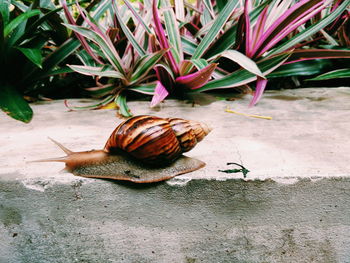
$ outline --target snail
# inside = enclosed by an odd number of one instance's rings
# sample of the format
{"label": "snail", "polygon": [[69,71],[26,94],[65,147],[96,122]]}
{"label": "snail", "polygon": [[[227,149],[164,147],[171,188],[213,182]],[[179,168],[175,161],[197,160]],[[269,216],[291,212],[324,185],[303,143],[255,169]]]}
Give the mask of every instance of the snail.
{"label": "snail", "polygon": [[194,171],[205,166],[205,163],[197,159],[184,156],[183,153],[189,151],[212,130],[204,123],[176,118],[161,118],[153,116],[143,115],[139,115],[128,119],[117,126],[110,136],[102,150],[95,150],[80,152],[73,152],[51,138],[51,140],[63,150],[67,155],[63,157],[40,160],[34,162],[49,162],[53,161],[64,162],[66,166],[65,169],[75,175],[92,178],[99,178],[131,181],[137,183],[150,183],[166,180],[178,175]]}

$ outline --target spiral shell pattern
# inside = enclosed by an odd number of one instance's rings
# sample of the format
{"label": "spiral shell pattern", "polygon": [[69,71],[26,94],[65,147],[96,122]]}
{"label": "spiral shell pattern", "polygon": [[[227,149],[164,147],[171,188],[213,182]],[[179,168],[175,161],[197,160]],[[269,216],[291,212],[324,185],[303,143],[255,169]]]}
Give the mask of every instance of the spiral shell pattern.
{"label": "spiral shell pattern", "polygon": [[158,164],[165,164],[176,160],[182,153],[190,150],[209,133],[211,129],[206,125],[202,123],[194,121],[190,121],[178,118],[162,118],[145,115],[133,117],[123,122],[113,131],[105,146],[104,150],[112,153],[120,149],[126,152],[132,156],[147,163]]}

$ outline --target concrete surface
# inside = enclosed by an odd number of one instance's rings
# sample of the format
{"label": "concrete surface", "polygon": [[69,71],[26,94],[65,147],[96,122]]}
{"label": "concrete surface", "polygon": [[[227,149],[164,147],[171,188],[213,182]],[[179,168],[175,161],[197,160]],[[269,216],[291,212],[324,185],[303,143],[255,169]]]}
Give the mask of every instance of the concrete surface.
{"label": "concrete surface", "polygon": [[[281,90],[268,91],[259,105],[248,109],[249,96],[233,101],[218,101],[205,106],[194,106],[190,103],[169,100],[156,109],[149,109],[148,102],[133,102],[129,104],[134,114],[147,114],[178,117],[204,121],[215,129],[197,147],[187,154],[208,163],[206,167],[198,171],[177,177],[164,183],[142,186],[76,177],[68,173],[59,173],[63,167],[62,163],[45,163],[27,164],[26,161],[64,155],[61,151],[46,138],[50,136],[75,151],[101,148],[113,129],[121,120],[115,117],[115,110],[105,110],[82,112],[68,112],[61,101],[48,102],[32,105],[36,115],[30,124],[22,124],[0,113],[0,262],[350,262],[350,168],[347,157],[350,153],[349,130],[350,88]],[[251,171],[245,177],[240,173],[227,174],[217,171],[236,167],[227,166],[226,162],[238,162]],[[271,116],[272,120],[254,118],[225,112],[226,107],[242,113]],[[72,99],[71,104],[82,103]]]}

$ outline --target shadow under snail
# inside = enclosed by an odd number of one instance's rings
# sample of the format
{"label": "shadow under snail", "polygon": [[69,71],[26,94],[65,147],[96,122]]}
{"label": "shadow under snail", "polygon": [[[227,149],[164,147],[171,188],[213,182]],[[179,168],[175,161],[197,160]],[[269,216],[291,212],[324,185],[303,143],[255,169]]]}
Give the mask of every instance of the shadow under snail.
{"label": "shadow under snail", "polygon": [[149,183],[163,181],[178,175],[194,171],[205,166],[205,163],[197,159],[184,156],[182,153],[189,151],[212,130],[204,123],[176,118],[161,118],[153,116],[143,115],[133,117],[123,122],[113,131],[102,150],[95,150],[80,152],[73,152],[68,149],[59,143],[51,139],[56,144],[68,155],[63,157],[40,160],[36,162],[49,162],[53,161],[64,162],[66,166],[65,169],[75,175],[92,178],[99,178],[131,181],[137,183]]}

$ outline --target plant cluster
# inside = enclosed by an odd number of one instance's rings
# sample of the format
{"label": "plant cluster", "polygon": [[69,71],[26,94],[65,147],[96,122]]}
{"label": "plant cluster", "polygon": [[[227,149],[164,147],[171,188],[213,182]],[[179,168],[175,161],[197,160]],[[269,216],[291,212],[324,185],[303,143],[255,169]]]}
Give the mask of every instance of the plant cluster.
{"label": "plant cluster", "polygon": [[[302,76],[312,76],[311,80],[321,80],[335,78],[345,78],[350,76],[350,68],[341,61],[350,57],[350,44],[349,33],[350,25],[349,0],[268,0],[222,1],[200,0],[188,2],[183,0],[146,0],[139,2],[108,0],[93,1],[84,5],[80,2],[71,3],[61,0],[61,6],[56,7],[51,4],[49,8],[38,5],[46,1],[37,1],[27,6],[17,1],[11,1],[17,13],[13,13],[4,5],[10,1],[0,0],[3,36],[0,40],[2,47],[13,52],[1,52],[4,65],[12,65],[14,59],[7,57],[14,52],[32,68],[20,79],[2,81],[0,89],[0,106],[4,111],[19,112],[12,109],[18,105],[29,107],[21,96],[21,85],[38,85],[38,81],[50,76],[74,71],[94,78],[96,84],[88,89],[93,96],[101,98],[100,102],[87,107],[69,107],[73,109],[93,109],[112,103],[116,105],[121,115],[132,116],[125,99],[128,93],[135,92],[152,96],[151,106],[155,106],[169,96],[182,97],[187,94],[250,85],[254,90],[251,105],[255,105],[260,100],[268,82],[280,78]],[[68,63],[68,67],[60,63],[73,53],[81,62],[77,64]],[[59,41],[55,37],[59,31],[61,35]],[[341,62],[336,64],[345,66],[335,66],[334,59]],[[51,62],[52,57],[57,57],[55,61]],[[8,71],[14,73],[9,66]]]}

